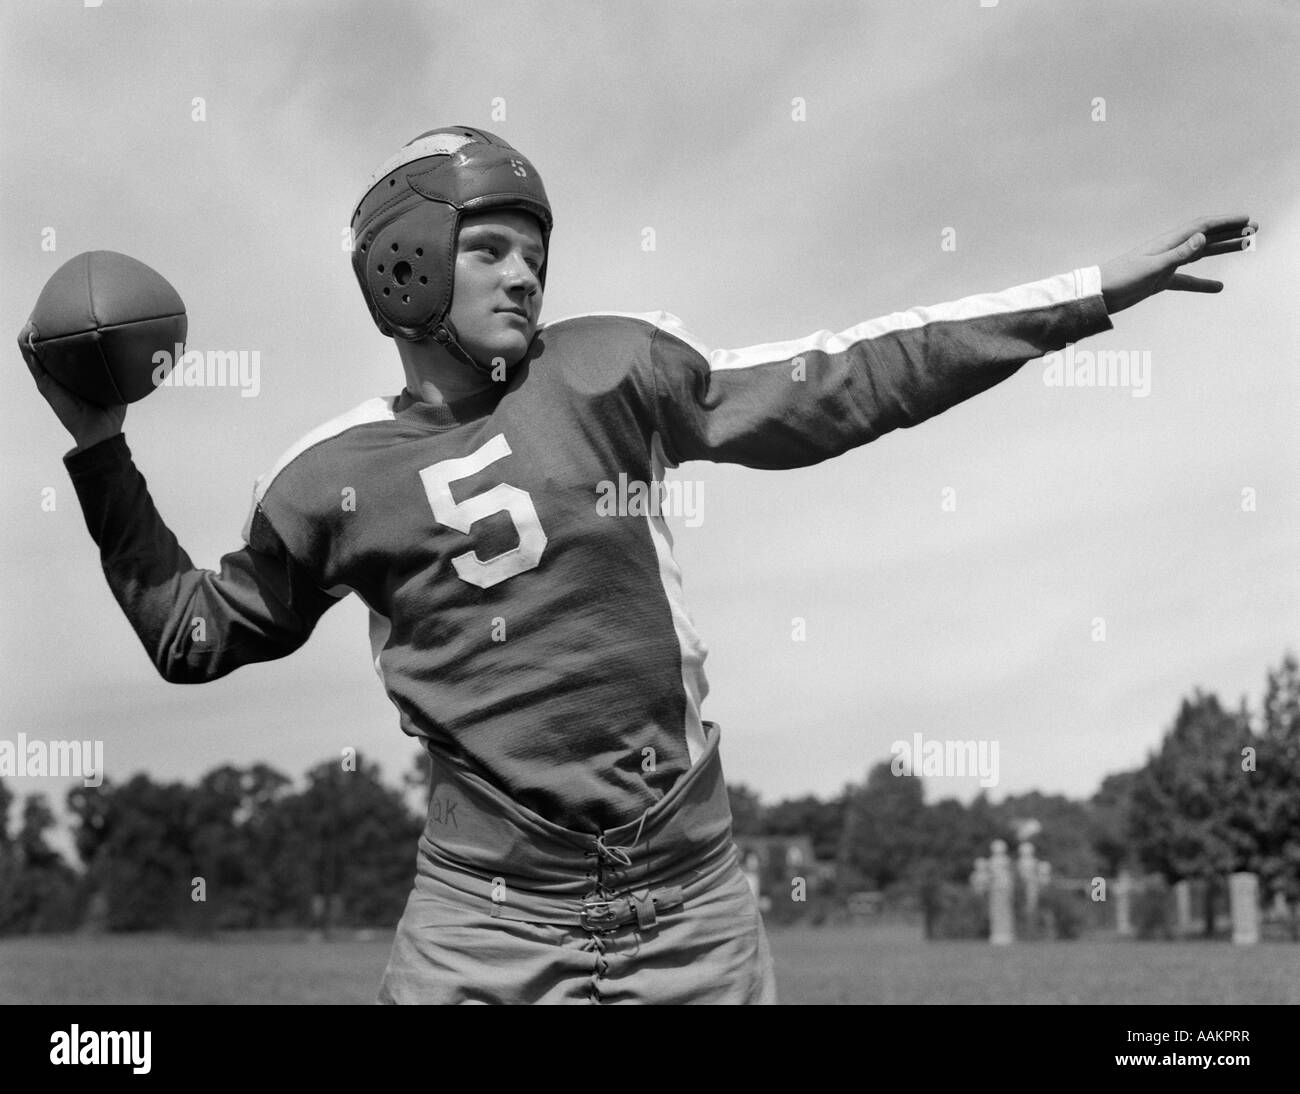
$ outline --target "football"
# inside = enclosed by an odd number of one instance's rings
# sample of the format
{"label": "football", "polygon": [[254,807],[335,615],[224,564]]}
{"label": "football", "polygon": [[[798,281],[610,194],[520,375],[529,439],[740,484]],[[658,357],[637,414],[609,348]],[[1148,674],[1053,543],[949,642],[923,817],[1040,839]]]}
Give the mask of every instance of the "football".
{"label": "football", "polygon": [[41,291],[30,320],[32,328],[30,344],[40,364],[61,384],[85,399],[104,406],[136,402],[154,390],[182,354],[187,331],[187,319],[182,299],[170,283],[149,266],[124,254],[101,250],[78,254],[56,270]]}

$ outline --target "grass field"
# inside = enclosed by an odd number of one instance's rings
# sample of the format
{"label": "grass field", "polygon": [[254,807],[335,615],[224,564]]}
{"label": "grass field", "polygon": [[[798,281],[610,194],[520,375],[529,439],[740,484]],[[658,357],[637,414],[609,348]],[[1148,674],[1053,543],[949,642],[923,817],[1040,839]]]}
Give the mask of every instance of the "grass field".
{"label": "grass field", "polygon": [[[885,927],[770,929],[782,1003],[1264,1004],[1300,1004],[1300,945],[1274,942],[1243,949],[1224,942],[1149,943],[1103,939],[1063,943],[1024,943],[1001,951],[979,942],[924,942],[913,929]],[[206,941],[153,935],[141,936],[26,938],[0,940],[0,1003],[371,1003],[387,958],[389,940],[310,942],[259,938]]]}

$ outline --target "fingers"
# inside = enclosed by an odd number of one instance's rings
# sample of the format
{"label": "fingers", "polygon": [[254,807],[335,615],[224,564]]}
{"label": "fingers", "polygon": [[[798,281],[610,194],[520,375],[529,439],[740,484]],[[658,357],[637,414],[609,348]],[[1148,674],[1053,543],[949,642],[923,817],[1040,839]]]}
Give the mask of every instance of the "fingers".
{"label": "fingers", "polygon": [[1217,234],[1229,234],[1241,235],[1243,228],[1250,227],[1252,231],[1258,230],[1258,224],[1245,214],[1201,217],[1191,224],[1192,231],[1200,231],[1211,237]]}
{"label": "fingers", "polygon": [[1258,232],[1259,224],[1253,220],[1247,220],[1245,224],[1221,228],[1201,228],[1211,242],[1223,240],[1246,238]]}
{"label": "fingers", "polygon": [[1198,233],[1205,235],[1209,243],[1213,244],[1234,239],[1240,241],[1243,237],[1255,234],[1259,227],[1258,222],[1244,213],[1218,216],[1206,216],[1187,222],[1179,227],[1156,238],[1148,245],[1151,253],[1166,254],[1179,248],[1192,236]]}
{"label": "fingers", "polygon": [[38,392],[49,401],[52,393],[57,391],[62,387],[44,367],[34,346],[34,340],[38,329],[29,321],[20,332],[17,341],[25,363],[36,385]]}
{"label": "fingers", "polygon": [[1166,263],[1171,261],[1176,264],[1188,263],[1201,257],[1201,253],[1206,244],[1206,237],[1203,233],[1197,232],[1163,256]]}
{"label": "fingers", "polygon": [[1193,261],[1208,257],[1224,254],[1235,253],[1247,250],[1251,236],[1242,236],[1216,242],[1212,240],[1195,254]]}
{"label": "fingers", "polygon": [[18,334],[17,343],[24,360],[39,389],[49,382],[49,375],[40,362],[34,346],[34,338],[37,332],[35,327],[29,320]]}
{"label": "fingers", "polygon": [[34,357],[29,357],[24,353],[24,359],[28,369],[34,380],[39,392],[44,395],[50,386],[54,382],[52,377]]}
{"label": "fingers", "polygon": [[[1188,238],[1167,250],[1161,257],[1165,261],[1181,265],[1205,258],[1248,250],[1259,225],[1247,218],[1232,218],[1234,227],[1219,227],[1209,231],[1197,230]],[[1196,224],[1214,223],[1214,218],[1207,218]]]}
{"label": "fingers", "polygon": [[1207,293],[1217,293],[1222,291],[1224,286],[1221,281],[1200,278],[1177,272],[1166,287],[1168,290]]}
{"label": "fingers", "polygon": [[37,332],[33,323],[29,320],[19,333],[17,340],[19,348],[25,359],[30,360],[35,358],[34,338]]}

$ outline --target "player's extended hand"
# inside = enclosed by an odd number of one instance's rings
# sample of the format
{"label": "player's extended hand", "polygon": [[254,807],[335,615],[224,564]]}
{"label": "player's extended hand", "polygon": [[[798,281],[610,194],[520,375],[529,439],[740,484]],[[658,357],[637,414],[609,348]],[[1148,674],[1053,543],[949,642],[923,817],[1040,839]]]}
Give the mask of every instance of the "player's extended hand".
{"label": "player's extended hand", "polygon": [[1177,271],[1179,266],[1208,257],[1246,249],[1250,238],[1258,231],[1258,224],[1246,215],[1224,215],[1198,218],[1153,239],[1132,251],[1100,265],[1102,295],[1108,313],[1114,314],[1164,290],[1216,293],[1222,290],[1223,282],[1195,277]]}
{"label": "player's extended hand", "polygon": [[78,451],[121,433],[127,409],[126,405],[102,406],[82,398],[61,384],[40,364],[30,343],[35,330],[29,322],[18,335],[18,345],[40,393],[51,406],[59,420],[73,437]]}

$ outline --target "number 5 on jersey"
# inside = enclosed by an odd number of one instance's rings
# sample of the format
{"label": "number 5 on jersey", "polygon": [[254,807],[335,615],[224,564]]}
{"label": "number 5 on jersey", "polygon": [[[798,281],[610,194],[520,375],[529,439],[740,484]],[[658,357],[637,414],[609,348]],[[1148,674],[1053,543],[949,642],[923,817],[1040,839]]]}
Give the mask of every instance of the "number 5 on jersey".
{"label": "number 5 on jersey", "polygon": [[474,523],[499,512],[508,512],[518,535],[518,546],[486,561],[480,560],[473,551],[466,551],[450,560],[461,580],[485,589],[538,566],[547,542],[530,494],[516,487],[504,483],[458,503],[451,497],[451,483],[475,474],[512,452],[503,434],[497,434],[469,456],[442,461],[419,471],[435,519],[440,523],[468,535]]}

